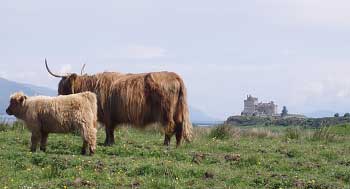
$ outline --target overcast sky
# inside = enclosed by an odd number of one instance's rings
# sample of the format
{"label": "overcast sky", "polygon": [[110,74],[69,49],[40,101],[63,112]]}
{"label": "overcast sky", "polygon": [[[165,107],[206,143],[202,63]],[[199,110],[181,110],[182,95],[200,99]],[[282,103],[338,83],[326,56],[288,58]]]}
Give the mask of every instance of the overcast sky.
{"label": "overcast sky", "polygon": [[243,100],[249,93],[264,101],[274,100],[280,107],[286,105],[291,113],[305,113],[320,110],[329,110],[343,112],[350,110],[350,0],[231,0],[223,1],[187,0],[167,1],[161,0],[147,1],[139,0],[117,1],[90,1],[84,0],[34,1],[1,0],[0,13],[0,76],[8,79],[57,89],[58,80],[49,76],[44,67],[44,57],[55,72],[79,72],[82,64],[87,63],[86,73],[94,73],[103,71],[142,72],[165,70],[177,72],[183,77],[187,86],[190,104],[214,117],[223,119],[227,116],[240,113],[243,107]]}

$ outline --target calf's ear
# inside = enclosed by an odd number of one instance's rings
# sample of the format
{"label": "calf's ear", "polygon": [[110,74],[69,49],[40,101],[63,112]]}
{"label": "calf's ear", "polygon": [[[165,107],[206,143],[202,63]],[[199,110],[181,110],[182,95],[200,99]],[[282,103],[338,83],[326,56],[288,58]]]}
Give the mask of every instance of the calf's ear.
{"label": "calf's ear", "polygon": [[24,95],[20,97],[19,100],[20,103],[23,104],[27,98],[28,97]]}

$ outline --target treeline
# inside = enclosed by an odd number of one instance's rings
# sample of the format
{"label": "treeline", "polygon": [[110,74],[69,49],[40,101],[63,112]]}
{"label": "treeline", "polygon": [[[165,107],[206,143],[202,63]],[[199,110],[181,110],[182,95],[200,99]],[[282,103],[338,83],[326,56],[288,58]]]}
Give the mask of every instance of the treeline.
{"label": "treeline", "polygon": [[350,123],[350,117],[347,116],[343,117],[336,117],[314,118],[292,117],[269,117],[249,116],[231,116],[224,122],[227,124],[239,126],[246,126],[263,125],[267,126],[271,125],[282,126],[295,126],[314,127],[318,127],[335,125],[344,124]]}

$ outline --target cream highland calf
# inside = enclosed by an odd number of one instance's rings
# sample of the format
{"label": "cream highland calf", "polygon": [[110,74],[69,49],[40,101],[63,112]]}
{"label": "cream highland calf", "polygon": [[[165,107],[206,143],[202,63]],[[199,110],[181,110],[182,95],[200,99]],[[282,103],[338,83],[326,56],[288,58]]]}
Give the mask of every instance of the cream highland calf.
{"label": "cream highland calf", "polygon": [[40,150],[45,151],[49,132],[50,133],[67,133],[75,131],[79,131],[82,137],[83,141],[82,154],[86,154],[88,148],[91,156],[93,154],[96,148],[97,118],[97,104],[96,95],[91,92],[86,92],[64,96],[53,97],[39,96],[28,97],[20,92],[16,92],[10,98],[10,104],[6,111],[8,115],[13,115],[19,119],[23,120],[32,134],[31,139],[31,151],[36,151],[36,148],[40,141]]}

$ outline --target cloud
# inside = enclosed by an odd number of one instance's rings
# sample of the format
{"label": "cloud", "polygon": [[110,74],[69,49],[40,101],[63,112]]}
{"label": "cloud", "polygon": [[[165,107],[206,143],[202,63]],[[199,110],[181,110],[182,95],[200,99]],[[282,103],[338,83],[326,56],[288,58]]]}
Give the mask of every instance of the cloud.
{"label": "cloud", "polygon": [[289,25],[294,23],[295,24],[300,24],[309,26],[312,25],[338,27],[350,27],[350,11],[348,11],[350,8],[350,1],[346,0],[335,0],[331,1],[327,0],[286,0],[282,1],[278,0],[269,0],[267,1],[261,1],[256,4],[263,8],[257,11],[262,11],[264,16],[268,15],[269,18],[273,18],[273,20],[283,18],[283,19],[287,18],[289,20],[286,22],[281,22],[281,24],[285,23]]}
{"label": "cloud", "polygon": [[147,46],[139,45],[134,45],[127,47],[123,53],[127,58],[134,59],[150,59],[164,57],[167,51],[165,49],[158,47]]}
{"label": "cloud", "polygon": [[98,50],[98,54],[100,54],[100,58],[111,61],[134,61],[134,60],[141,61],[153,60],[163,58],[167,56],[167,50],[161,47],[154,46],[140,45],[122,45],[118,46],[112,46],[103,48]]}
{"label": "cloud", "polygon": [[8,76],[8,73],[4,71],[0,71],[0,77],[5,78],[9,77]]}
{"label": "cloud", "polygon": [[61,66],[60,71],[60,75],[64,75],[65,74],[73,72],[72,71],[72,65],[70,64],[65,64]]}

